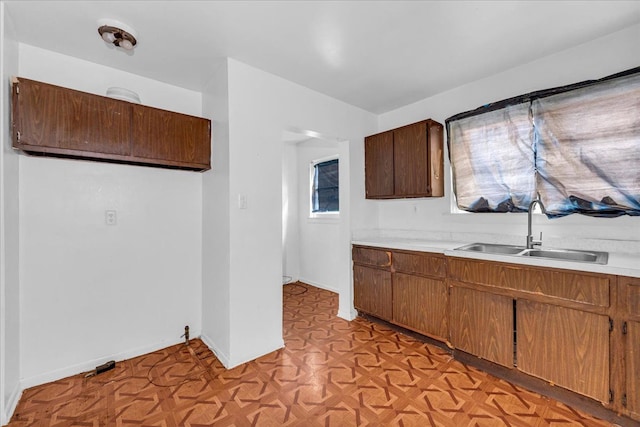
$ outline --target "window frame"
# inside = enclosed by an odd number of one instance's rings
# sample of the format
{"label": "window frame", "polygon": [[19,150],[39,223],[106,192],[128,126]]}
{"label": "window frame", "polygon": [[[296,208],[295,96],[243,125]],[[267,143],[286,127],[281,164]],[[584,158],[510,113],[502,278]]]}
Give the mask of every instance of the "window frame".
{"label": "window frame", "polygon": [[[331,155],[312,160],[309,164],[309,187],[308,210],[308,219],[319,219],[334,220],[340,218],[340,203],[338,200],[338,211],[330,211],[314,212],[313,210],[315,187],[315,175],[316,165],[334,160],[338,160],[338,172],[340,169],[340,159],[338,154]],[[340,199],[340,172],[339,171],[338,179],[338,199]]]}

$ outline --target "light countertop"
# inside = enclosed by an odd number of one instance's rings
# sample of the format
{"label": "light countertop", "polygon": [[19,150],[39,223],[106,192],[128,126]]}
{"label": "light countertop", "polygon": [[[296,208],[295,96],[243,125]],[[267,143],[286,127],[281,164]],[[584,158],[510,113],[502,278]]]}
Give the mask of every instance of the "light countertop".
{"label": "light countertop", "polygon": [[508,255],[492,254],[456,250],[454,249],[475,242],[412,239],[404,238],[372,237],[353,240],[351,244],[358,245],[403,250],[437,253],[447,256],[494,261],[527,265],[582,271],[616,275],[640,278],[640,255],[633,254],[609,252],[609,257],[606,265],[583,262],[568,261]]}

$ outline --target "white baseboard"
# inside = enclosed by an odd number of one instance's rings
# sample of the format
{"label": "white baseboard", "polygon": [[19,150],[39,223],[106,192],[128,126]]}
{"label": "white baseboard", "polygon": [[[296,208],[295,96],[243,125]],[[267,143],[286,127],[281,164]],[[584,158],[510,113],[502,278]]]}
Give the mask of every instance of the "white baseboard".
{"label": "white baseboard", "polygon": [[[283,275],[283,285],[289,284],[290,283],[294,283],[300,280],[300,278],[296,275],[297,276],[287,275]],[[291,277],[291,280],[285,283],[284,282],[284,278],[286,277]]]}
{"label": "white baseboard", "polygon": [[200,338],[211,350],[225,367],[227,369],[232,369],[238,366],[256,359],[279,349],[284,347],[284,340],[280,340],[271,348],[266,351],[259,351],[248,355],[239,360],[233,360],[224,353],[218,349],[210,338],[203,334],[202,334]]}
{"label": "white baseboard", "polygon": [[4,409],[6,413],[2,414],[2,420],[1,425],[8,424],[16,408],[20,398],[23,390],[20,386],[21,385],[17,383],[11,394],[7,401]]}
{"label": "white baseboard", "polygon": [[313,280],[302,277],[301,276],[298,280],[301,282],[317,287],[321,289],[327,290],[337,294],[339,294],[339,292],[336,288]]}
{"label": "white baseboard", "polygon": [[257,352],[251,353],[238,360],[233,360],[231,363],[231,368],[233,368],[241,365],[278,350],[284,347],[284,340],[281,339],[272,346],[266,350],[262,350]]}
{"label": "white baseboard", "polygon": [[229,369],[230,361],[229,356],[217,347],[212,339],[203,333],[200,338],[209,348],[215,355],[225,368]]}
{"label": "white baseboard", "polygon": [[350,309],[345,311],[343,310],[339,310],[337,314],[337,316],[348,321],[350,321],[354,320],[357,316],[357,311],[354,309]]}
{"label": "white baseboard", "polygon": [[163,341],[150,345],[144,346],[118,353],[105,356],[78,364],[22,379],[20,381],[20,385],[23,390],[32,387],[61,379],[94,369],[98,366],[110,360],[120,361],[133,358],[139,356],[159,350],[182,342],[181,338]]}

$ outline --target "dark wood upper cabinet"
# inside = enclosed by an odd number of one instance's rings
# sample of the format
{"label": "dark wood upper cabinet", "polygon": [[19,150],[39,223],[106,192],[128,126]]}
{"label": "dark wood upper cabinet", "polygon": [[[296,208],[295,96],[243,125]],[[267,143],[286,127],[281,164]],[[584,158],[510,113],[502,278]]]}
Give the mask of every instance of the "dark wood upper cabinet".
{"label": "dark wood upper cabinet", "polygon": [[26,79],[20,78],[13,81],[12,105],[13,147],[31,154],[137,164],[193,170],[210,170],[210,120],[162,110]]}
{"label": "dark wood upper cabinet", "polygon": [[443,125],[429,119],[420,122],[366,137],[365,142],[365,177],[366,197],[372,199],[430,197],[440,197],[444,196],[443,157]]}
{"label": "dark wood upper cabinet", "polygon": [[366,198],[390,198],[394,196],[394,157],[393,132],[390,131],[370,136],[365,139],[365,176]]}
{"label": "dark wood upper cabinet", "polygon": [[133,136],[132,155],[136,157],[168,161],[174,163],[200,164],[208,167],[210,159],[210,148],[209,121],[200,118],[139,105],[133,104],[133,121],[132,128]]}
{"label": "dark wood upper cabinet", "polygon": [[426,122],[421,122],[411,125],[402,127],[393,131],[394,145],[393,143],[394,155],[394,159],[395,195],[401,197],[409,197],[430,196],[431,194],[429,175],[429,158],[427,148],[427,139]]}
{"label": "dark wood upper cabinet", "polygon": [[20,83],[14,87],[14,126],[19,133],[15,138],[20,148],[46,152],[49,149],[56,149],[74,151],[89,151],[104,154],[128,155],[131,125],[129,118],[129,103],[34,81],[20,79]]}

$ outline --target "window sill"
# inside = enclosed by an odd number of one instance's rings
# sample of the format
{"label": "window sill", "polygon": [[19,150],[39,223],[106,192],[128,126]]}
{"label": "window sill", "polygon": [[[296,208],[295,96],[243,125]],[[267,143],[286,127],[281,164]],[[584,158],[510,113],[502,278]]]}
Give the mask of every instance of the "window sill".
{"label": "window sill", "polygon": [[329,213],[327,214],[314,214],[310,215],[307,219],[307,222],[312,223],[338,223],[340,220],[340,214]]}

